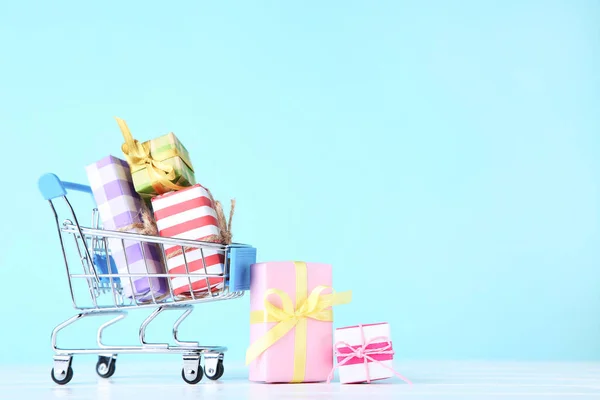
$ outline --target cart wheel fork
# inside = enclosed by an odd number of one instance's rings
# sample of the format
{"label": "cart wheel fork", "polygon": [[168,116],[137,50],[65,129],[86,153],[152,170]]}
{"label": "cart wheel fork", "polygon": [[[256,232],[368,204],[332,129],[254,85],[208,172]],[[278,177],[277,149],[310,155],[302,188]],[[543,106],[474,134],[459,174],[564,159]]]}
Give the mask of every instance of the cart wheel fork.
{"label": "cart wheel fork", "polygon": [[208,379],[214,380],[218,380],[222,376],[224,371],[223,362],[224,357],[223,353],[208,353],[204,355],[204,373]]}
{"label": "cart wheel fork", "polygon": [[183,362],[182,377],[185,382],[189,384],[197,384],[203,378],[203,373],[201,365],[201,354],[189,354],[183,356]]}
{"label": "cart wheel fork", "polygon": [[53,368],[51,372],[52,379],[58,384],[63,385],[68,383],[72,379],[73,375],[72,366],[71,368],[72,360],[72,355],[61,355],[59,356],[55,356],[54,359]]}
{"label": "cart wheel fork", "polygon": [[98,359],[96,366],[96,371],[99,376],[106,379],[111,377],[115,373],[116,365],[117,353],[109,356],[104,356],[100,355]]}

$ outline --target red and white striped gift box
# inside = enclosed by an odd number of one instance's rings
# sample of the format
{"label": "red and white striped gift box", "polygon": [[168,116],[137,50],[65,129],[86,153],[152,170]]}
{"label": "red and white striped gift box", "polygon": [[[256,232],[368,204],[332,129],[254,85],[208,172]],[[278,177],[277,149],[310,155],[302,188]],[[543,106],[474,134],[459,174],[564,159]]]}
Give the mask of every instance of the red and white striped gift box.
{"label": "red and white striped gift box", "polygon": [[[182,190],[171,192],[155,197],[151,201],[159,236],[193,240],[210,241],[211,236],[219,234],[217,215],[209,193],[203,186],[198,184]],[[190,274],[198,272],[198,277],[191,278],[191,284],[194,294],[208,294],[206,274],[222,274],[224,270],[224,254],[215,250],[203,249],[191,249],[187,248],[185,254]],[[186,274],[184,258],[180,246],[165,246],[165,251],[167,258],[167,267],[170,274]],[[172,283],[174,295],[190,295],[190,279],[183,277],[172,277]],[[211,277],[207,279],[212,290],[221,288],[223,284],[223,277]],[[205,273],[202,257],[203,252],[206,267]]]}

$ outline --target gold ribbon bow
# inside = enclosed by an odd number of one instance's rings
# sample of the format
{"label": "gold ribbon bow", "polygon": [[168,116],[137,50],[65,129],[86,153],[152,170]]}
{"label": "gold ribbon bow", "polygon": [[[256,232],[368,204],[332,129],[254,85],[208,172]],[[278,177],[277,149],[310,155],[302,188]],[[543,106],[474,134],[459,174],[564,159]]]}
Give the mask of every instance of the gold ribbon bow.
{"label": "gold ribbon bow", "polygon": [[[126,142],[122,145],[122,150],[131,169],[132,174],[145,168],[148,172],[151,178],[153,178],[164,187],[173,190],[180,190],[186,188],[171,182],[176,179],[175,171],[173,167],[153,158],[150,153],[150,142],[141,143],[136,139],[134,139],[125,121],[115,116],[115,118]],[[179,155],[176,149],[170,149],[164,153],[163,160]],[[157,185],[152,185],[158,195],[167,191]]]}
{"label": "gold ribbon bow", "polygon": [[[286,292],[272,288],[266,291],[264,298],[264,310],[251,312],[250,324],[276,322],[278,323],[255,342],[251,344],[246,353],[246,366],[250,363],[294,328],[296,328],[295,335],[294,370],[292,382],[303,382],[306,366],[306,357],[307,319],[311,318],[318,321],[333,322],[333,314],[331,307],[335,305],[349,303],[351,299],[351,291],[328,294],[321,294],[330,287],[325,286],[317,286],[307,297],[307,272],[306,263],[300,262],[294,262],[296,270],[296,307],[294,308],[292,300]],[[277,307],[267,299],[272,295],[277,295],[281,300],[282,308]]]}

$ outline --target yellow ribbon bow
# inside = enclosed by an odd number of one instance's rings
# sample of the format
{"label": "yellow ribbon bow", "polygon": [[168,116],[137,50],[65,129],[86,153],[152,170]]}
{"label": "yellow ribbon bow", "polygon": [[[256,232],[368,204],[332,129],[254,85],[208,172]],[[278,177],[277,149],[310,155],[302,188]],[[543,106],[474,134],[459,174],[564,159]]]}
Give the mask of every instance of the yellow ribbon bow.
{"label": "yellow ribbon bow", "polygon": [[[319,286],[313,289],[307,298],[306,263],[295,262],[297,273],[297,304],[295,309],[292,301],[286,292],[273,288],[266,291],[264,297],[264,311],[252,311],[250,318],[250,324],[273,322],[278,323],[250,346],[246,354],[246,366],[261,355],[265,351],[283,337],[295,327],[295,348],[293,382],[303,382],[306,365],[307,318],[325,322],[333,322],[333,315],[332,306],[351,302],[351,291],[327,294],[322,294],[323,290],[331,289],[326,286]],[[281,300],[282,308],[278,307],[268,300],[270,295],[277,295]]]}
{"label": "yellow ribbon bow", "polygon": [[[148,172],[151,178],[153,178],[165,187],[172,190],[180,190],[186,188],[171,182],[176,178],[175,171],[173,167],[153,158],[150,153],[150,142],[141,143],[136,139],[134,139],[125,121],[115,116],[115,118],[126,142],[122,145],[122,150],[131,169],[132,174],[145,168]],[[164,159],[177,156],[178,154],[177,149],[171,149],[165,153]],[[153,186],[158,195],[167,191],[153,185]]]}

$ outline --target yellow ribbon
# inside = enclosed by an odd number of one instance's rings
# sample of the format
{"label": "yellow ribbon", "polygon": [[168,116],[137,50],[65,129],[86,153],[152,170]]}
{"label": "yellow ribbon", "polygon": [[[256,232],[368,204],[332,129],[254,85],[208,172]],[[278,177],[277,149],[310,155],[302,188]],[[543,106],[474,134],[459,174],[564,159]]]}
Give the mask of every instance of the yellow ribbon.
{"label": "yellow ribbon", "polygon": [[[176,178],[175,171],[173,167],[153,158],[150,153],[150,142],[141,143],[133,137],[125,121],[115,116],[115,118],[126,142],[122,145],[122,150],[131,169],[132,174],[145,168],[148,172],[153,182],[162,184],[162,186],[172,190],[180,190],[186,187],[175,184],[171,182]],[[171,149],[164,152],[163,160],[172,157],[178,156],[177,149]],[[157,194],[161,194],[167,191],[153,183],[152,185]]]}
{"label": "yellow ribbon", "polygon": [[[325,286],[319,286],[312,290],[308,297],[307,280],[307,268],[305,262],[294,262],[296,270],[296,309],[287,292],[272,288],[266,291],[264,298],[264,310],[252,312],[250,316],[250,324],[276,322],[278,323],[255,342],[251,344],[246,353],[246,366],[294,328],[296,328],[295,335],[294,368],[292,382],[303,382],[306,368],[306,354],[307,318],[325,322],[333,322],[332,306],[351,302],[351,291],[328,294],[321,294],[330,287]],[[267,299],[271,295],[277,295],[281,300],[282,308],[276,306]]]}

